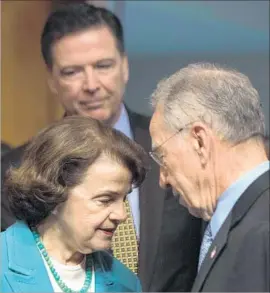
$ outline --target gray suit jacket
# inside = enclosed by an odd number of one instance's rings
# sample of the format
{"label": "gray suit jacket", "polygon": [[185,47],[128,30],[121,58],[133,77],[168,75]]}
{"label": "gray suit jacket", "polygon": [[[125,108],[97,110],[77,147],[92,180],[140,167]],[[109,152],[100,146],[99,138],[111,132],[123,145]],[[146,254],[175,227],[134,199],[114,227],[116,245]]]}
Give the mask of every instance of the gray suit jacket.
{"label": "gray suit jacket", "polygon": [[[140,200],[140,215],[141,217],[139,253],[139,277],[142,283],[143,291],[154,291],[171,292],[190,291],[196,275],[201,236],[201,220],[191,216],[185,208],[179,205],[178,201],[172,194],[170,190],[164,191],[159,186],[159,168],[153,161],[149,159],[151,170],[147,175],[146,179],[140,188],[139,192]],[[129,118],[135,141],[144,147],[147,152],[151,150],[151,141],[149,133],[149,118],[135,113],[128,110]],[[10,164],[18,166],[20,162],[25,145],[12,151],[2,159],[2,181],[3,175]],[[2,193],[2,229],[5,229],[14,222],[14,218],[8,210],[6,195]]]}

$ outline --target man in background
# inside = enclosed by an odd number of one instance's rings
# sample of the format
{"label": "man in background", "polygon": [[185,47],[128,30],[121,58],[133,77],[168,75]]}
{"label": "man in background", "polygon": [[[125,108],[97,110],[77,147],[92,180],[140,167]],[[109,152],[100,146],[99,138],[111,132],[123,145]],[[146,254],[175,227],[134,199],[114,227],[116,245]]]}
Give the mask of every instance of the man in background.
{"label": "man in background", "polygon": [[[148,129],[149,125],[149,119],[130,110],[123,104],[124,92],[129,76],[128,60],[125,51],[123,30],[119,19],[109,11],[103,8],[98,8],[85,3],[76,3],[61,8],[50,15],[45,25],[41,40],[42,54],[49,72],[49,87],[61,103],[65,110],[65,115],[80,115],[92,117],[119,130],[143,146],[148,151],[152,148]],[[200,244],[200,231],[201,221],[190,215],[186,209],[176,204],[176,199],[170,191],[163,192],[158,186],[158,167],[153,163],[144,185],[138,190],[136,189],[129,195],[127,203],[129,231],[120,229],[113,246],[113,253],[131,269],[137,273],[142,283],[143,291],[189,291],[195,278]],[[2,176],[10,165],[19,165],[25,145],[9,153],[2,160]],[[8,210],[6,196],[2,193],[2,219],[3,229],[10,225],[14,220]]]}
{"label": "man in background", "polygon": [[207,64],[192,64],[180,70],[157,86],[152,101],[155,110],[151,122],[150,130],[153,146],[152,157],[160,166],[160,186],[171,185],[181,205],[186,206],[191,214],[208,222],[201,246],[197,276],[192,291],[219,292],[269,292],[269,186],[269,162],[265,145],[265,123],[258,93],[245,75],[236,71],[205,63]]}

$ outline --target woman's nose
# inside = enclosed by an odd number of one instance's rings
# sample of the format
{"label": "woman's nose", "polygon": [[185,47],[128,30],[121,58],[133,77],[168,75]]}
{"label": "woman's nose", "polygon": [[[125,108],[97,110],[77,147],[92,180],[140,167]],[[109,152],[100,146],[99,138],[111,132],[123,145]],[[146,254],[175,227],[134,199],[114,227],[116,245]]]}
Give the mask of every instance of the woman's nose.
{"label": "woman's nose", "polygon": [[125,202],[120,202],[122,203],[119,203],[118,207],[114,209],[111,215],[111,220],[112,220],[116,221],[120,223],[124,222],[127,218],[128,214],[127,216],[126,206]]}

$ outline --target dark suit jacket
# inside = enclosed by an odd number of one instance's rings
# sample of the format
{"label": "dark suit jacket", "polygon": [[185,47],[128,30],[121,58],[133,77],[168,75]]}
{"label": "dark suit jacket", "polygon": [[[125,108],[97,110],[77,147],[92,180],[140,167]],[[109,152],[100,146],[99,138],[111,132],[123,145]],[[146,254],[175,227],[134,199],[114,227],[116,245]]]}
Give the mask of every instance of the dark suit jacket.
{"label": "dark suit jacket", "polygon": [[270,274],[269,269],[269,189],[270,172],[268,171],[261,176],[254,182],[249,187],[238,200],[233,209],[225,221],[215,238],[206,256],[193,286],[192,291],[219,292],[269,292],[269,278]]}
{"label": "dark suit jacket", "polygon": [[[159,169],[157,165],[149,159],[151,166],[151,170],[147,175],[146,179],[140,188],[140,213],[141,217],[139,255],[139,277],[142,283],[143,291],[190,291],[196,275],[198,257],[200,245],[200,239],[201,221],[191,216],[185,208],[179,205],[178,200],[168,191],[166,192],[159,188],[158,177],[159,179]],[[146,151],[150,151],[151,147],[151,141],[149,133],[149,118],[132,112],[128,111],[131,126],[135,141],[144,147]],[[18,166],[24,146],[12,152],[2,159],[2,175],[11,162]],[[2,223],[4,229],[15,221],[8,212],[5,194],[2,197]]]}
{"label": "dark suit jacket", "polygon": [[3,156],[11,150],[11,148],[7,143],[3,142],[1,142],[1,158]]}

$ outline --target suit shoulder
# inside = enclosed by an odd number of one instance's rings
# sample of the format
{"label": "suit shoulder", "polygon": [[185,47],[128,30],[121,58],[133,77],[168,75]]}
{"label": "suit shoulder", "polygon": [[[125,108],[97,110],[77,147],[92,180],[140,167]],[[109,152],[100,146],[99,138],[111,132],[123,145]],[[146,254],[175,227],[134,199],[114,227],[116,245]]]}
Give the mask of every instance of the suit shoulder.
{"label": "suit shoulder", "polygon": [[149,128],[151,118],[148,116],[143,115],[135,112],[129,112],[129,115],[131,120],[136,126],[141,128],[146,129],[148,130]]}
{"label": "suit shoulder", "polygon": [[1,232],[0,242],[1,244],[1,255],[2,261],[1,259],[2,263],[2,271],[5,271],[7,266],[8,261],[7,260],[8,254],[7,249],[8,251],[7,238],[7,231],[3,231],[5,232]]}
{"label": "suit shoulder", "polygon": [[18,236],[21,231],[21,229],[16,228],[19,227],[20,227],[21,223],[19,220],[18,222],[16,222],[10,226],[4,231],[1,232],[1,240],[0,238],[1,244],[1,249],[7,249],[8,247],[8,246],[7,242],[11,240],[16,240]]}
{"label": "suit shoulder", "polygon": [[10,284],[7,280],[5,275],[10,273],[9,264],[9,257],[10,252],[9,251],[9,247],[8,238],[10,238],[13,230],[12,226],[5,230],[7,231],[1,232],[0,240],[1,266],[1,277],[0,288],[0,292],[14,292],[10,286]]}
{"label": "suit shoulder", "polygon": [[1,237],[0,236],[1,246],[1,250],[5,244],[7,231],[9,228],[7,230],[0,233]]}
{"label": "suit shoulder", "polygon": [[264,221],[268,221],[269,224],[269,218],[270,198],[270,191],[269,187],[266,189],[262,191],[264,192],[261,192],[259,197],[256,200],[248,212],[250,219],[251,221],[253,217],[253,219],[252,223],[254,223]]}

